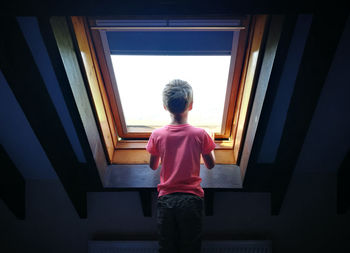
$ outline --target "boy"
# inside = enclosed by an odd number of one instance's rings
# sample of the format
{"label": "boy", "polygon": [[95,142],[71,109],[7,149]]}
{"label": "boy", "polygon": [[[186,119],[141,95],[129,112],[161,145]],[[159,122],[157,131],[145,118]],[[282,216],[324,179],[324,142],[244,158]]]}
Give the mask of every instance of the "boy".
{"label": "boy", "polygon": [[155,171],[158,167],[160,158],[162,163],[160,175],[160,183],[157,188],[159,192],[157,206],[157,222],[159,234],[159,253],[172,252],[188,252],[193,253],[200,252],[201,246],[202,213],[204,192],[200,185],[201,180],[200,175],[200,155],[202,155],[206,167],[211,170],[215,165],[215,159],[213,153],[215,147],[215,143],[205,130],[191,126],[187,122],[188,112],[192,109],[193,101],[193,94],[191,86],[187,82],[180,80],[174,80],[165,86],[163,93],[163,104],[165,109],[170,112],[171,119],[171,123],[163,127],[153,131],[146,148],[151,155],[150,160],[150,167]]}

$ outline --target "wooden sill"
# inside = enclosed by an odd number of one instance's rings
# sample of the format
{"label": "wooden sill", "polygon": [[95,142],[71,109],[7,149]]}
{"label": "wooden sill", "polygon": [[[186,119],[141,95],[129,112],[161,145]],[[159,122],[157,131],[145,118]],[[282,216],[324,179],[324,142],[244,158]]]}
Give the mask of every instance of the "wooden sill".
{"label": "wooden sill", "polygon": [[[143,148],[135,149],[117,149],[115,150],[113,155],[112,164],[148,164],[149,162],[150,154],[146,151],[144,147]],[[232,165],[237,163],[237,161],[235,157],[234,156],[234,150],[232,149],[215,149],[214,152],[217,164],[230,164]],[[203,161],[200,162],[203,164]],[[137,144],[140,145],[142,144]]]}
{"label": "wooden sill", "polygon": [[[134,149],[132,150],[138,149],[140,150],[145,149],[146,145],[148,141],[146,140],[119,140],[116,145],[116,149],[118,150],[129,149]],[[215,150],[229,150],[233,149],[233,141],[231,140],[215,140],[216,146]]]}

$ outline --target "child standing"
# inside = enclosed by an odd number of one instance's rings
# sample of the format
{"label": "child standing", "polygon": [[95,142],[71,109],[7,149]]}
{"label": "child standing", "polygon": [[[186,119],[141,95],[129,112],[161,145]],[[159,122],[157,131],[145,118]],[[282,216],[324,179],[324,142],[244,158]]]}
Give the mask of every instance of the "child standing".
{"label": "child standing", "polygon": [[192,109],[193,101],[193,94],[191,86],[187,82],[180,80],[174,80],[165,86],[163,93],[163,104],[165,109],[170,112],[171,119],[171,123],[161,128],[154,130],[151,135],[146,148],[151,155],[150,160],[150,167],[154,170],[158,168],[159,162],[161,159],[162,166],[160,174],[160,183],[157,188],[159,192],[157,206],[157,223],[159,234],[159,253],[178,252],[186,252],[193,253],[200,252],[201,248],[202,215],[204,191],[200,185],[201,180],[200,175],[200,156],[202,155],[206,167],[211,170],[215,165],[215,159],[213,153],[216,144],[204,129],[194,127],[187,123],[188,112]]}

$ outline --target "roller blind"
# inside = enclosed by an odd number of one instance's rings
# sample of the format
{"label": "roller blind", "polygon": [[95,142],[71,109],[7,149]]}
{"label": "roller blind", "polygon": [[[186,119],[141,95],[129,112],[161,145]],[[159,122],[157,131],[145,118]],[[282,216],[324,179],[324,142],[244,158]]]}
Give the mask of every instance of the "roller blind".
{"label": "roller blind", "polygon": [[107,31],[106,35],[109,46],[110,54],[115,55],[231,55],[233,37],[237,35],[238,32],[230,31]]}

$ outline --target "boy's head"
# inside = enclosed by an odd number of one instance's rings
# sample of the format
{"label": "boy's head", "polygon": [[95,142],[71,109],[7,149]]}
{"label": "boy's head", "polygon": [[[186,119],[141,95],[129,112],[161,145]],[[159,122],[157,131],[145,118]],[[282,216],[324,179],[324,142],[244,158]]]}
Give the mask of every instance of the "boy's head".
{"label": "boy's head", "polygon": [[185,81],[179,79],[175,79],[168,83],[165,87],[163,91],[163,103],[166,108],[170,113],[175,114],[183,113],[192,103],[193,101],[193,94],[192,87]]}

